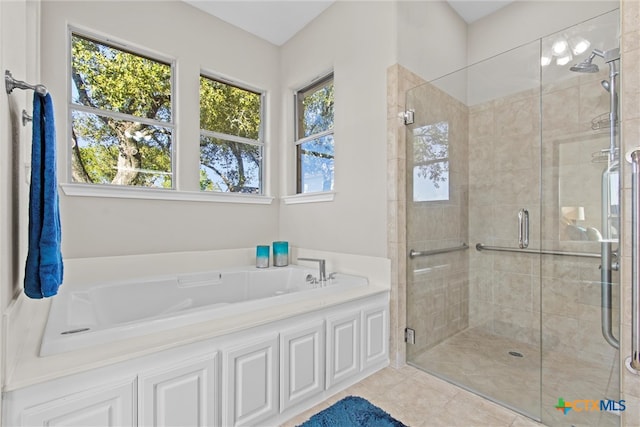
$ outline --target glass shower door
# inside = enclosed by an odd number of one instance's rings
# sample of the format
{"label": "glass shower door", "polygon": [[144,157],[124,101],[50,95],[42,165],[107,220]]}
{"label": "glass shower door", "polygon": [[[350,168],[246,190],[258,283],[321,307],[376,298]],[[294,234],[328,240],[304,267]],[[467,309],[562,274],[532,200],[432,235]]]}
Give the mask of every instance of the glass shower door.
{"label": "glass shower door", "polygon": [[[549,425],[618,426],[620,422],[619,339],[619,275],[617,270],[620,161],[617,115],[619,100],[618,10],[613,11],[407,91],[406,107],[414,112],[414,123],[407,127],[406,154],[407,274],[407,326],[414,331],[415,343],[407,343],[407,363]],[[567,50],[564,57],[559,53],[562,44]],[[581,43],[583,51],[574,50]]]}
{"label": "glass shower door", "polygon": [[407,266],[407,325],[415,331],[415,344],[407,344],[407,362],[446,380],[539,420],[541,395],[540,294],[539,255],[477,250],[475,246],[540,249],[540,43],[534,42],[410,90],[407,94],[407,109],[414,109],[415,123],[407,127],[407,249],[418,255],[409,259]]}
{"label": "glass shower door", "polygon": [[[580,256],[552,255],[542,257],[542,380],[543,384],[542,419],[548,425],[616,426],[620,424],[619,385],[619,278],[616,255],[619,248],[619,151],[617,113],[618,106],[619,60],[618,48],[619,12],[616,10],[542,39],[542,55],[560,40],[587,40],[590,47],[577,55],[567,65],[558,65],[556,59],[542,69],[542,205],[544,218],[542,233],[543,248],[550,251],[576,254]],[[596,55],[589,61],[593,51],[601,52],[605,58]]]}

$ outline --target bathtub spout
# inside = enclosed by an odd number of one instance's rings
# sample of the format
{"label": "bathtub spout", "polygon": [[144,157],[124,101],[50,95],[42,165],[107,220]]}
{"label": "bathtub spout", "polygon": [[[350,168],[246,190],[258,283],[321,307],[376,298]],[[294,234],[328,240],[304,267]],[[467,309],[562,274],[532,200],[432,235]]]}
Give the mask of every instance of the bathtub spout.
{"label": "bathtub spout", "polygon": [[309,261],[318,262],[319,264],[319,281],[322,287],[326,282],[326,263],[324,259],[312,258],[300,258],[300,257],[296,259],[299,261]]}

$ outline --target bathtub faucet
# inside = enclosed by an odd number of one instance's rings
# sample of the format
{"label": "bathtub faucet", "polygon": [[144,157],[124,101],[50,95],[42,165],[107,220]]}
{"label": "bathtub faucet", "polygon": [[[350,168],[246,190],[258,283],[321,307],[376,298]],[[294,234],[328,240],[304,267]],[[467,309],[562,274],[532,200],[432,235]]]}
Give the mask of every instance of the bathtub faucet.
{"label": "bathtub faucet", "polygon": [[296,259],[299,261],[309,261],[318,262],[319,264],[319,281],[322,285],[326,283],[326,264],[325,259],[311,258],[300,258],[300,257]]}

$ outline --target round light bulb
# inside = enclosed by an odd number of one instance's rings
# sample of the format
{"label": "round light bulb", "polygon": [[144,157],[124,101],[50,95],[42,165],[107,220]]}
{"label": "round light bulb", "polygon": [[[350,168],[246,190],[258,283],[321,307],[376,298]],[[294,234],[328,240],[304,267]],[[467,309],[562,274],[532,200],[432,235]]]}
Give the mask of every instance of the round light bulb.
{"label": "round light bulb", "polygon": [[567,54],[567,55],[560,57],[559,56],[556,60],[556,64],[560,66],[564,66],[565,65],[571,61],[572,57],[570,54]]}
{"label": "round light bulb", "polygon": [[566,51],[568,47],[568,43],[565,39],[560,39],[553,43],[552,48],[553,53],[557,56],[558,56],[562,54]]}

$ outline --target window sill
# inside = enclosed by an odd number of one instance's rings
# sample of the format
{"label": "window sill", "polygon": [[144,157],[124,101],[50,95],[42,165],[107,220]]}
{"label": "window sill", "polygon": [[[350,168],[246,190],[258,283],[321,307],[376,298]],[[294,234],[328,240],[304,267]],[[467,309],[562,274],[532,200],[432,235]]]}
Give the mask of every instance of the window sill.
{"label": "window sill", "polygon": [[329,192],[324,192],[306,193],[287,196],[282,197],[282,200],[286,205],[293,204],[311,203],[318,202],[324,202],[333,201],[335,197],[335,191],[331,191]]}
{"label": "window sill", "polygon": [[164,200],[234,203],[247,204],[271,204],[274,198],[269,196],[245,194],[239,194],[204,192],[184,191],[150,188],[136,188],[88,184],[59,184],[66,196],[94,197],[121,198],[131,199]]}

